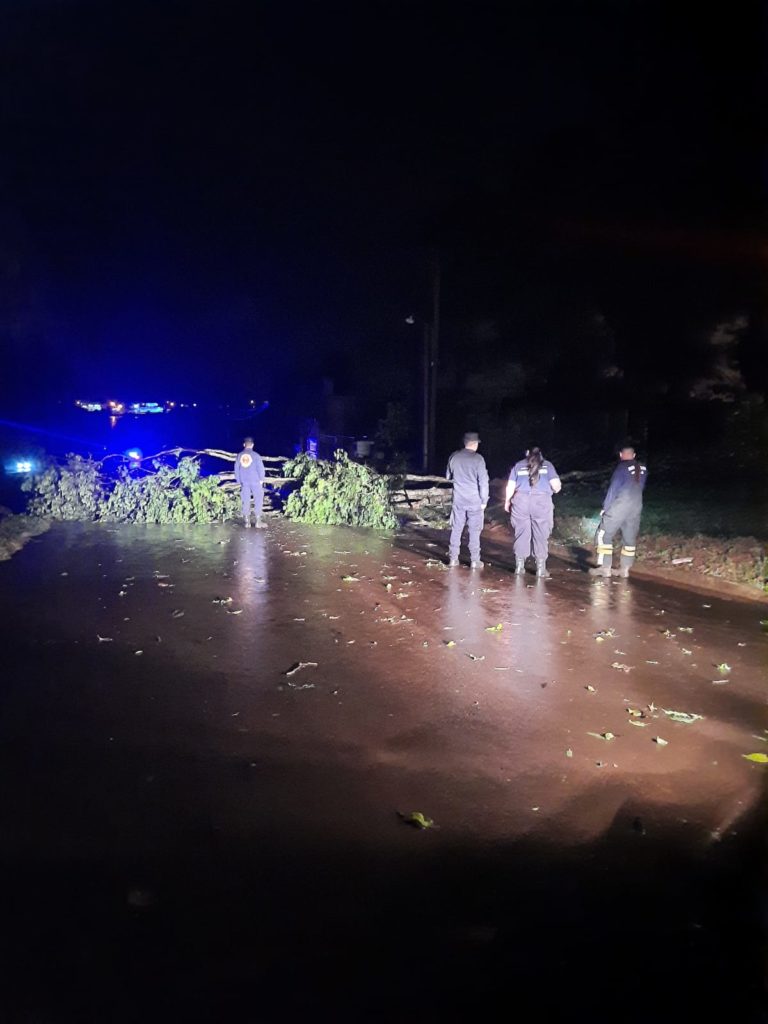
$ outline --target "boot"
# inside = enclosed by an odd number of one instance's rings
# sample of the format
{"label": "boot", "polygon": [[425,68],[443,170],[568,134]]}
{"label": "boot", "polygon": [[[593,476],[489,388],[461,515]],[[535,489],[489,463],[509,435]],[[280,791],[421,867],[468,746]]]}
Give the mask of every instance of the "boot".
{"label": "boot", "polygon": [[613,551],[612,546],[606,545],[598,545],[597,551],[599,563],[596,568],[590,568],[589,572],[590,576],[611,578]]}
{"label": "boot", "polygon": [[450,557],[447,566],[450,568],[458,567],[460,563],[458,558]]}
{"label": "boot", "polygon": [[521,576],[525,574],[525,559],[521,558],[517,558],[515,564],[514,574],[517,576]]}
{"label": "boot", "polygon": [[265,523],[261,517],[258,517],[255,525],[256,529],[262,530],[267,528]]}
{"label": "boot", "polygon": [[484,562],[480,560],[471,562],[471,569],[476,570],[480,570],[484,568]]}
{"label": "boot", "polygon": [[250,516],[248,516],[244,518],[244,525],[246,529],[252,528],[251,527],[251,523]]}
{"label": "boot", "polygon": [[631,569],[635,560],[635,547],[627,547],[622,547],[620,559],[620,569],[614,574],[625,579],[629,577]]}
{"label": "boot", "polygon": [[550,574],[547,570],[546,559],[537,559],[537,569],[536,574],[537,578],[547,579],[551,578]]}

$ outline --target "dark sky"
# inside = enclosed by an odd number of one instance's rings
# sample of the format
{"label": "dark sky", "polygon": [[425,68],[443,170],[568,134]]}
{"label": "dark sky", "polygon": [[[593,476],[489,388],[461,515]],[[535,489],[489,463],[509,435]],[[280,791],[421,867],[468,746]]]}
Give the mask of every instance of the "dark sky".
{"label": "dark sky", "polygon": [[0,329],[7,352],[4,385],[70,393],[216,393],[282,388],[289,373],[329,372],[347,387],[407,365],[414,347],[403,316],[429,309],[428,253],[439,245],[443,267],[443,340],[446,361],[460,367],[479,324],[494,323],[485,357],[567,342],[596,311],[607,315],[627,363],[650,364],[661,355],[684,364],[708,323],[739,310],[759,315],[763,153],[758,111],[762,79],[760,9],[747,3],[728,8],[638,0],[433,3],[408,2],[95,2],[4,2],[0,25],[2,136],[0,171]]}

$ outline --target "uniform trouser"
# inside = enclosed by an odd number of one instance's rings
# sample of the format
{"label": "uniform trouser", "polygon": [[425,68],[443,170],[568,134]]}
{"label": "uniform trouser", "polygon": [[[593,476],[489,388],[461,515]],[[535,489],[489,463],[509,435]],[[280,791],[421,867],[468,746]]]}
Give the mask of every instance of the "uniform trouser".
{"label": "uniform trouser", "polygon": [[241,504],[243,517],[247,519],[251,513],[251,499],[253,499],[254,507],[254,511],[257,519],[261,516],[263,504],[263,487],[261,481],[251,482],[244,481],[241,485]]}
{"label": "uniform trouser", "polygon": [[597,531],[597,564],[607,573],[611,570],[613,555],[613,542],[618,532],[622,534],[621,560],[620,564],[622,569],[629,570],[634,563],[642,509],[642,503],[634,502],[616,502],[604,513]]}
{"label": "uniform trouser", "polygon": [[458,559],[463,532],[466,524],[468,531],[468,545],[472,562],[480,561],[480,537],[484,522],[484,513],[482,508],[478,507],[470,508],[454,504],[451,511],[451,530],[449,544],[449,557],[453,560]]}
{"label": "uniform trouser", "polygon": [[517,492],[513,497],[511,509],[511,523],[514,534],[514,549],[516,560],[523,561],[532,553],[537,560],[545,560],[548,556],[548,540],[553,528],[553,504],[551,496],[544,493],[530,493]]}

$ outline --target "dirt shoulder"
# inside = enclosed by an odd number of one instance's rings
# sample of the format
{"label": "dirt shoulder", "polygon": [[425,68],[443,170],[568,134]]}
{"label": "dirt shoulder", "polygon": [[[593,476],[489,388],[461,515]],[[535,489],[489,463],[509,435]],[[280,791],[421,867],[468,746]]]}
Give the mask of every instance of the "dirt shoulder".
{"label": "dirt shoulder", "polygon": [[50,525],[49,521],[22,515],[10,514],[0,518],[0,561],[8,560],[31,539],[47,531]]}

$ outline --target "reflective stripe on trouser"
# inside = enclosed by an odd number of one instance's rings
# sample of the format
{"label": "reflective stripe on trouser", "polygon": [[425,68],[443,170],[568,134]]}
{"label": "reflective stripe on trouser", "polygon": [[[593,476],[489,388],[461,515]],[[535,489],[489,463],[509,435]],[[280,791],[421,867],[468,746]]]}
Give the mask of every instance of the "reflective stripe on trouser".
{"label": "reflective stripe on trouser", "polygon": [[633,545],[626,545],[625,543],[621,550],[620,564],[621,570],[628,571],[634,563],[636,554],[636,547]]}
{"label": "reflective stripe on trouser", "polygon": [[612,562],[613,542],[617,533],[621,532],[623,544],[622,557],[630,557],[634,560],[637,539],[642,511],[642,505],[635,501],[628,503],[620,500],[613,504],[609,510],[604,514],[597,532],[597,565],[609,568]]}
{"label": "reflective stripe on trouser", "polygon": [[259,482],[255,483],[243,482],[241,485],[241,505],[243,517],[246,518],[251,514],[251,499],[253,499],[254,507],[254,511],[257,518],[261,517],[263,504],[263,485]]}
{"label": "reflective stripe on trouser", "polygon": [[533,553],[536,559],[546,560],[548,556],[548,540],[553,528],[553,504],[551,496],[546,494],[518,492],[514,495],[511,510],[511,523],[514,534],[514,551],[516,560],[523,560]]}
{"label": "reflective stripe on trouser", "polygon": [[484,514],[482,508],[467,508],[454,505],[451,511],[451,530],[449,544],[449,556],[452,561],[458,559],[462,537],[465,525],[468,529],[468,543],[471,561],[480,561],[480,536],[484,522]]}

